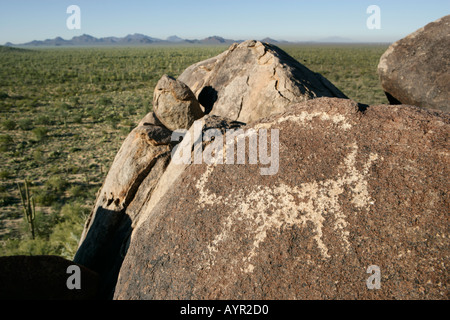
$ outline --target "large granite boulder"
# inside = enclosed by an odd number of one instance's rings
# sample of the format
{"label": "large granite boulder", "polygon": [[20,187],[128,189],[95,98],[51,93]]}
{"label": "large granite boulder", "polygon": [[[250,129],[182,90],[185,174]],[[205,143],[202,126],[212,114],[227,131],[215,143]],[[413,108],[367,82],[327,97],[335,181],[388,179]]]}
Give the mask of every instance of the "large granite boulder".
{"label": "large granite boulder", "polygon": [[285,110],[288,105],[319,97],[333,97],[346,98],[346,96],[331,83],[321,75],[310,70],[291,57],[278,47],[257,41],[251,40],[237,44],[233,44],[228,50],[217,56],[190,66],[177,78],[187,85],[194,93],[206,112],[212,114],[247,123]]}
{"label": "large granite boulder", "polygon": [[[262,169],[272,166],[259,155],[257,163],[247,147],[245,153],[245,162],[241,164],[220,164],[217,160],[212,164],[182,164],[170,174],[167,169],[162,178],[168,183],[158,199],[143,206],[120,272],[115,291],[115,299],[448,299],[449,225],[449,149],[450,115],[410,106],[365,106],[346,99],[319,98],[295,105],[284,112],[243,127],[237,138],[248,142],[259,135],[259,149],[267,139],[273,161],[278,154],[279,167],[270,174],[262,174]],[[371,265],[379,267],[380,290],[369,285]]]}
{"label": "large granite boulder", "polygon": [[392,104],[408,104],[426,108],[439,109],[447,112],[450,111],[450,14],[438,20],[431,23],[391,45],[381,58],[378,67],[378,71],[382,87]]}

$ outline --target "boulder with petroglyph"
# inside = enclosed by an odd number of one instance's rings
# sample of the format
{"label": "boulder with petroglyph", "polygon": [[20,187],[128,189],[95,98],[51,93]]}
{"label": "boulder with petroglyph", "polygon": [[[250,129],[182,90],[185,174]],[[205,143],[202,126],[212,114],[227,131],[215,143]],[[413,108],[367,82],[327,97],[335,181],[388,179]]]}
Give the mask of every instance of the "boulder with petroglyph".
{"label": "boulder with petroglyph", "polygon": [[[235,138],[243,138],[247,145],[243,164],[222,162],[181,164],[164,173],[165,187],[156,186],[154,195],[160,187],[158,199],[143,207],[119,275],[114,298],[122,299],[448,299],[449,238],[448,233],[449,146],[450,116],[441,112],[433,112],[410,106],[364,106],[347,99],[318,98],[293,106],[287,111],[238,128],[244,131]],[[271,166],[258,151],[256,164],[251,162],[250,141],[263,133],[267,139],[256,139],[259,143],[266,142],[272,161],[278,160],[278,170],[263,175],[261,169]],[[367,285],[369,266],[379,266],[381,290]],[[228,143],[222,151],[229,154]]]}

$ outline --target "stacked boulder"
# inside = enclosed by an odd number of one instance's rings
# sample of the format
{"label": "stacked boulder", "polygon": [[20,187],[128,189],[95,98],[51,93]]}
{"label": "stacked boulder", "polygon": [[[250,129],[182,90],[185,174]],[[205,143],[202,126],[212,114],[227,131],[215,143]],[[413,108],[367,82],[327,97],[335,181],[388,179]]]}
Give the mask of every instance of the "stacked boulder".
{"label": "stacked boulder", "polygon": [[106,297],[112,297],[114,285],[123,259],[126,253],[131,233],[142,207],[149,199],[158,181],[170,161],[171,141],[172,130],[180,128],[189,128],[194,121],[202,117],[203,113],[194,95],[186,85],[172,78],[164,75],[156,86],[154,96],[154,112],[149,113],[127,137],[117,154],[97,198],[95,206],[87,222],[81,238],[82,243],[74,259],[78,263],[98,272],[102,275],[101,281],[102,294]]}
{"label": "stacked boulder", "polygon": [[187,85],[180,81],[166,75],[164,75],[157,84],[155,89],[153,101],[154,111],[165,127],[172,131],[179,129],[189,129],[195,120],[202,118],[204,114],[195,96]]}
{"label": "stacked boulder", "polygon": [[[156,85],[153,98],[153,109],[126,138],[116,156],[99,193],[93,210],[86,223],[74,261],[83,265],[99,273],[104,296],[111,297],[114,291],[115,282],[130,242],[130,237],[147,203],[153,203],[159,199],[162,190],[169,186],[170,178],[165,178],[163,183],[158,183],[170,162],[171,151],[175,142],[171,141],[172,132],[178,129],[189,129],[194,121],[211,112],[210,118],[216,116],[226,117],[229,121],[238,120],[255,120],[282,111],[292,102],[302,101],[320,96],[346,97],[326,79],[303,66],[280,49],[268,44],[255,41],[247,41],[243,43],[232,45],[229,50],[214,58],[190,67],[177,79],[164,75]],[[171,168],[166,175],[175,177],[174,172],[182,172]],[[217,102],[210,95],[211,91],[218,96]],[[243,78],[247,84],[240,89]],[[225,122],[209,121],[218,125]],[[211,105],[203,101],[210,101]],[[156,188],[156,195],[152,196]]]}

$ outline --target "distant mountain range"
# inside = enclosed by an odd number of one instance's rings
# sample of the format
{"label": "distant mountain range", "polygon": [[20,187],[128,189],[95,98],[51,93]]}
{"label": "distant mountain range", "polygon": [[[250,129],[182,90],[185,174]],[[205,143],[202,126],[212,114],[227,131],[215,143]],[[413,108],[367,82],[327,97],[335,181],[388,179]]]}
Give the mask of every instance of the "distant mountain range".
{"label": "distant mountain range", "polygon": [[[213,36],[200,40],[196,39],[192,40],[181,38],[175,35],[171,36],[164,40],[136,33],[121,37],[107,37],[97,38],[90,35],[84,34],[80,36],[74,36],[71,40],[66,40],[60,37],[57,37],[53,39],[37,40],[21,44],[15,44],[8,42],[4,46],[24,46],[28,47],[51,46],[102,46],[106,45],[117,46],[133,46],[159,44],[195,44],[218,45],[222,44],[227,45],[237,42],[241,42],[244,40],[239,40],[225,39],[219,36]],[[315,42],[344,43],[356,42],[350,39],[335,37],[331,37]],[[275,44],[281,44],[296,43],[282,40],[277,40],[269,38],[265,38],[260,41]]]}
{"label": "distant mountain range", "polygon": [[57,37],[53,39],[39,40],[33,40],[33,41],[21,44],[6,43],[5,46],[62,46],[91,46],[114,45],[118,46],[123,45],[133,46],[138,45],[165,44],[231,44],[237,41],[215,36],[210,37],[200,40],[193,40],[183,39],[176,36],[171,36],[164,40],[136,33],[135,34],[131,34],[124,37],[107,37],[97,38],[90,35],[84,34],[80,36],[74,36],[71,40],[66,40],[60,37]]}

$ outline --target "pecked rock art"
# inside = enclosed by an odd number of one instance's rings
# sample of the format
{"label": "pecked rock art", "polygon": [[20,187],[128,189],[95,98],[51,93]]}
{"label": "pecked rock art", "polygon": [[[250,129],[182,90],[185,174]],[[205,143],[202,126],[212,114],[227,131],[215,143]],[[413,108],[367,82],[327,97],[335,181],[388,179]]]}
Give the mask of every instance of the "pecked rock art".
{"label": "pecked rock art", "polygon": [[239,191],[226,197],[218,196],[208,189],[208,179],[216,165],[208,166],[205,172],[195,184],[200,196],[196,199],[198,205],[203,208],[209,205],[223,205],[234,209],[222,225],[221,231],[208,246],[208,251],[205,257],[207,261],[205,267],[209,268],[208,264],[215,265],[215,255],[219,253],[219,247],[221,243],[226,241],[233,231],[232,226],[238,223],[247,222],[246,232],[252,235],[253,239],[252,249],[243,255],[241,263],[231,263],[231,265],[239,265],[240,270],[247,273],[253,271],[252,259],[265,239],[269,229],[287,228],[295,224],[302,226],[309,222],[314,225],[314,239],[321,256],[325,259],[330,258],[327,247],[322,240],[323,236],[322,230],[324,220],[332,220],[335,232],[340,236],[342,248],[348,252],[350,248],[349,233],[346,229],[347,225],[346,216],[339,203],[339,197],[344,191],[344,185],[351,188],[351,201],[354,206],[368,211],[374,203],[368,192],[366,178],[372,165],[378,158],[377,154],[371,153],[361,172],[355,166],[358,145],[354,144],[352,150],[340,165],[345,173],[324,181],[306,183],[293,187],[283,184],[272,186],[253,186],[249,194],[245,195]]}

